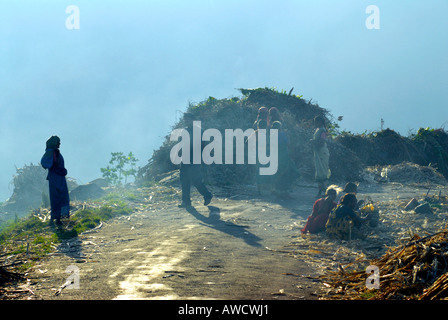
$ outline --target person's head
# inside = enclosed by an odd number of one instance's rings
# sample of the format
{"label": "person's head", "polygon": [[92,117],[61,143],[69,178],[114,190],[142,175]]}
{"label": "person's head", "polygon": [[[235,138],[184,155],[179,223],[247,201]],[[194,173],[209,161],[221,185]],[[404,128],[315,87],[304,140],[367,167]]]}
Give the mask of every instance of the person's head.
{"label": "person's head", "polygon": [[282,118],[279,111],[276,107],[273,107],[269,109],[269,114],[270,122],[272,123],[276,121],[282,121]]}
{"label": "person's head", "polygon": [[264,119],[260,119],[257,124],[257,128],[260,129],[267,129],[267,121]]}
{"label": "person's head", "polygon": [[341,204],[344,205],[345,205],[353,209],[356,208],[357,203],[357,199],[355,194],[353,193],[346,193],[341,199]]}
{"label": "person's head", "polygon": [[331,188],[327,188],[325,195],[325,198],[328,200],[335,201],[336,197],[337,197],[337,193],[335,189]]}
{"label": "person's head", "polygon": [[257,119],[267,119],[269,114],[269,111],[267,107],[260,107],[258,111],[258,114]]}
{"label": "person's head", "polygon": [[325,123],[324,118],[321,116],[316,116],[314,119],[314,124],[316,128],[324,127]]}
{"label": "person's head", "polygon": [[343,192],[348,193],[352,193],[357,194],[357,186],[356,184],[352,182],[348,182],[345,186]]}
{"label": "person's head", "polygon": [[280,121],[274,121],[272,124],[272,129],[276,129],[280,131],[281,131],[282,127],[282,125]]}
{"label": "person's head", "polygon": [[51,136],[46,142],[46,148],[59,148],[60,146],[60,138],[57,136]]}

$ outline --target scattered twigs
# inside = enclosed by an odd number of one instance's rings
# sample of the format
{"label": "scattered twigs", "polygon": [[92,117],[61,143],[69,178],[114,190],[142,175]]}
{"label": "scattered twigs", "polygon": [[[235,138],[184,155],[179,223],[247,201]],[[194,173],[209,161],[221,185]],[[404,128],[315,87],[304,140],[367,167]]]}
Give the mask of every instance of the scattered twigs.
{"label": "scattered twigs", "polygon": [[447,296],[448,294],[448,273],[445,273],[436,280],[432,285],[432,286],[427,289],[425,289],[423,294],[421,295],[419,299],[422,300],[432,300],[442,298]]}
{"label": "scattered twigs", "polygon": [[[448,296],[448,231],[444,230],[423,238],[415,236],[413,240],[406,244],[390,250],[378,259],[371,261],[370,264],[378,267],[380,274],[380,289],[372,292],[366,285],[368,274],[363,270],[352,271],[340,270],[324,277],[326,283],[337,289],[336,293],[344,293],[346,299],[361,299],[365,298],[374,299],[438,299]],[[336,292],[329,292],[329,298]]]}
{"label": "scattered twigs", "polygon": [[55,296],[59,296],[62,292],[62,290],[69,286],[73,283],[72,280],[68,280],[62,285],[61,285],[59,289],[55,292]]}

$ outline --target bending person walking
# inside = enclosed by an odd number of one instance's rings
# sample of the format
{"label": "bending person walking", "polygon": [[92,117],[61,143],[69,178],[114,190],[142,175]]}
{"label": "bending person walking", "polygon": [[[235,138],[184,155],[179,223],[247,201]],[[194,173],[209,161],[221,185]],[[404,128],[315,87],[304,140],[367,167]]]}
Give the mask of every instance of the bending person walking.
{"label": "bending person walking", "polygon": [[[182,190],[182,203],[178,206],[185,208],[191,207],[191,186],[194,186],[197,190],[204,198],[204,205],[208,205],[210,203],[213,196],[211,192],[207,188],[204,183],[204,169],[203,164],[193,164],[193,143],[190,139],[190,157],[189,161],[182,161],[180,167],[180,178]],[[191,138],[193,135],[193,123],[196,117],[191,113],[184,113],[184,119],[187,125],[186,129]]]}

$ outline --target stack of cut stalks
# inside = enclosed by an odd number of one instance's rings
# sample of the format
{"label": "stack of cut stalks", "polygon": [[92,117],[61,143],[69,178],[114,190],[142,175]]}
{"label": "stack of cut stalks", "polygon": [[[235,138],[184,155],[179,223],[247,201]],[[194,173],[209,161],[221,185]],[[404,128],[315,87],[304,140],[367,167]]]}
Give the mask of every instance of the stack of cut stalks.
{"label": "stack of cut stalks", "polygon": [[338,271],[323,276],[325,285],[331,288],[326,294],[326,298],[333,299],[369,299],[374,300],[413,299],[428,300],[448,298],[448,229],[423,238],[416,235],[407,244],[391,249],[378,259],[371,261],[370,264],[379,268],[379,289],[369,289],[367,282],[372,280],[372,274],[366,273],[365,269],[353,271],[347,271],[351,266],[340,267]]}

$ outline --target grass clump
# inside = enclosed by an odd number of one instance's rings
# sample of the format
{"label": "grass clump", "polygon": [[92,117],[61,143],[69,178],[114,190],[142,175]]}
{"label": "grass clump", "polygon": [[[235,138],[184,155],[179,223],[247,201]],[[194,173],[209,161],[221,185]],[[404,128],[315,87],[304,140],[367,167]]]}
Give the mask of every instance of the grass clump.
{"label": "grass clump", "polygon": [[114,199],[105,202],[97,207],[90,207],[78,210],[73,213],[69,221],[65,223],[64,227],[55,227],[50,225],[48,220],[43,221],[32,213],[27,216],[10,223],[2,227],[0,231],[0,255],[3,256],[13,257],[13,260],[18,261],[16,270],[20,272],[24,272],[33,265],[36,261],[50,253],[64,240],[74,238],[80,234],[96,227],[102,222],[121,215],[129,215],[133,211],[125,201]]}
{"label": "grass clump", "polygon": [[73,230],[78,234],[94,228],[99,225],[101,221],[106,221],[114,217],[122,215],[128,215],[133,211],[124,201],[118,200],[114,201],[109,201],[104,205],[100,207],[96,208],[88,208],[79,210],[73,220],[74,224],[72,231]]}

